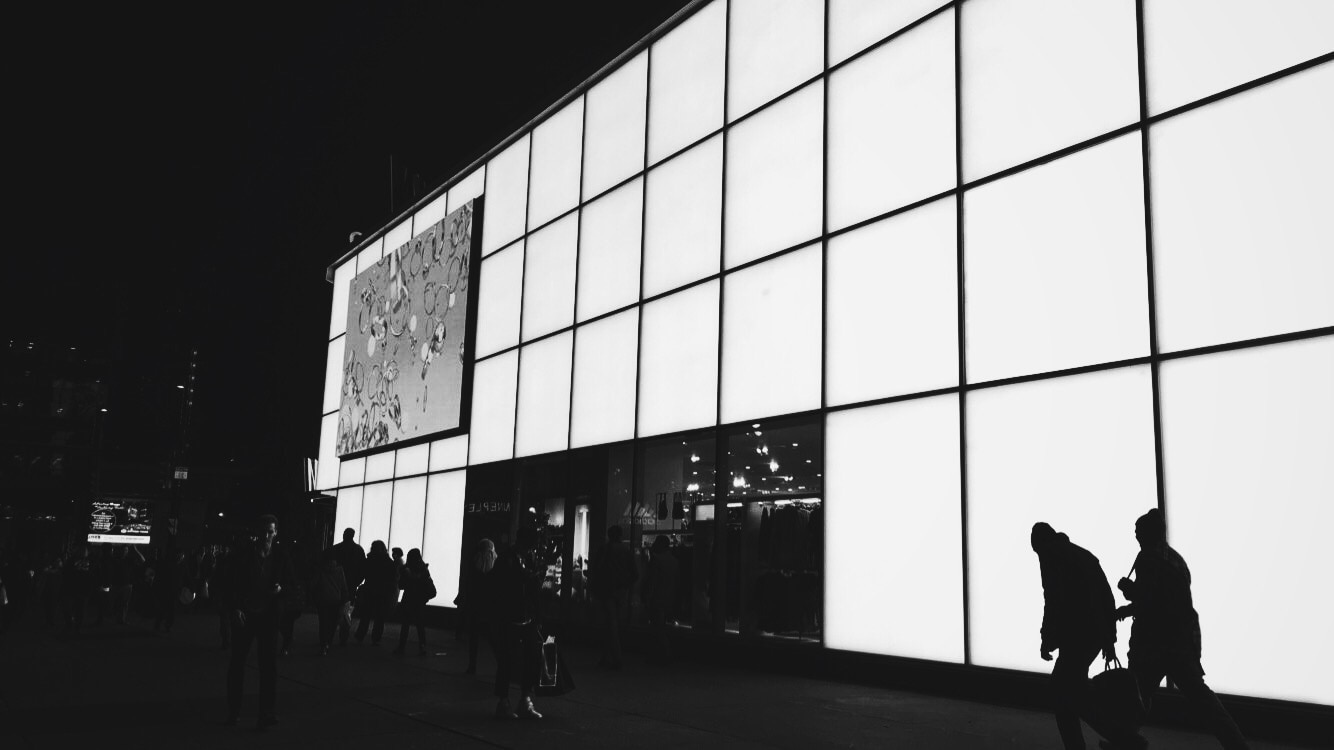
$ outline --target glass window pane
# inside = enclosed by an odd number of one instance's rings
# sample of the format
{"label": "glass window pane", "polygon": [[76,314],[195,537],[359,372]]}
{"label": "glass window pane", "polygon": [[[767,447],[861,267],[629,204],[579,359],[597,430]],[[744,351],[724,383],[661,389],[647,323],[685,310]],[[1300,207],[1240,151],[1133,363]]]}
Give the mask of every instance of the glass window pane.
{"label": "glass window pane", "polygon": [[536,128],[532,134],[533,146],[527,226],[530,231],[576,205],[579,200],[583,105],[584,99],[579,97]]}
{"label": "glass window pane", "polygon": [[397,547],[407,551],[415,548],[420,549],[422,544],[426,499],[427,477],[421,476],[393,482],[393,499],[390,534],[387,544],[391,549]]}
{"label": "glass window pane", "polygon": [[952,196],[834,238],[829,244],[826,314],[826,395],[830,404],[841,404],[953,386],[958,384],[956,236],[956,200]]}
{"label": "glass window pane", "polygon": [[412,236],[415,237],[429,229],[436,223],[446,218],[448,193],[442,193],[416,212],[411,220]]}
{"label": "glass window pane", "polygon": [[331,339],[347,332],[347,318],[348,296],[351,282],[355,274],[356,264],[354,259],[346,262],[335,270],[332,286],[332,309],[329,334]]}
{"label": "glass window pane", "polygon": [[[483,195],[486,188],[485,183],[486,166],[483,166],[474,171],[450,188],[447,194],[447,203],[449,212],[456,210],[467,202]],[[424,225],[418,224],[418,228]]]}
{"label": "glass window pane", "polygon": [[394,477],[403,477],[426,473],[429,460],[430,444],[424,443],[414,446],[398,449],[394,469]]}
{"label": "glass window pane", "polygon": [[[960,663],[964,655],[962,532],[958,396],[951,394],[829,414],[827,425],[826,538],[838,542],[829,546],[825,562],[825,644],[831,648]],[[913,575],[884,576],[872,590],[865,586],[865,573],[878,570],[919,571]]]}
{"label": "glass window pane", "polygon": [[395,452],[391,451],[370,455],[366,457],[365,481],[369,483],[391,478],[394,474]]}
{"label": "glass window pane", "polygon": [[965,225],[967,377],[972,382],[1057,370],[1148,355],[1147,278],[1139,133],[1132,134],[970,191],[966,196]]}
{"label": "glass window pane", "polygon": [[317,490],[326,491],[338,486],[338,475],[340,464],[335,449],[337,434],[338,414],[329,414],[322,417],[320,435],[318,463]]}
{"label": "glass window pane", "polygon": [[661,299],[644,306],[641,338],[638,407],[638,429],[640,437],[716,424],[718,361],[717,357],[719,282],[714,280]]}
{"label": "glass window pane", "polygon": [[388,543],[392,509],[392,482],[383,482],[365,486],[362,514],[362,523],[359,536],[359,542],[367,551],[375,540]]}
{"label": "glass window pane", "polygon": [[360,537],[363,497],[363,490],[361,486],[343,488],[337,492],[337,501],[334,526],[337,537],[340,541],[344,530],[350,528],[354,530],[354,537]]}
{"label": "glass window pane", "polygon": [[453,437],[431,442],[429,470],[433,472],[467,466],[468,460],[468,435],[460,435]]}
{"label": "glass window pane", "polygon": [[455,471],[450,473],[430,475],[428,483],[425,526],[422,547],[423,558],[432,568],[432,577],[437,589],[437,596],[430,603],[435,606],[450,606],[458,595],[461,555],[461,530],[463,518],[466,477],[467,471]]}
{"label": "glass window pane", "polygon": [[728,135],[727,154],[727,191],[725,241],[725,262],[727,268],[815,238],[820,234],[822,222],[823,107],[822,84],[817,83],[737,126]]}
{"label": "glass window pane", "polygon": [[648,178],[644,241],[644,296],[652,296],[717,273],[720,266],[722,175],[722,136],[716,136],[703,144],[653,169]]}
{"label": "glass window pane", "polygon": [[563,450],[568,447],[572,344],[574,332],[566,332],[521,349],[518,411],[515,447],[516,456],[524,456]]}
{"label": "glass window pane", "polygon": [[647,52],[641,52],[591,89],[587,94],[586,135],[584,139],[583,194],[585,199],[598,195],[615,184],[643,169],[648,61]]}
{"label": "glass window pane", "polygon": [[881,40],[935,10],[945,3],[940,0],[898,0],[892,3],[881,0],[829,0],[829,25],[830,64],[834,65]]}
{"label": "glass window pane", "polygon": [[731,0],[728,77],[728,118],[734,120],[820,73],[823,69],[824,3],[820,0]]}
{"label": "glass window pane", "polygon": [[356,258],[357,268],[357,276],[378,262],[382,258],[383,241],[383,237],[372,242],[359,253]]}
{"label": "glass window pane", "polygon": [[525,221],[527,204],[530,134],[517,141],[488,162],[485,172],[486,206],[484,211],[482,245],[484,253],[490,253],[505,246],[522,235],[526,229]]}
{"label": "glass window pane", "polygon": [[[1098,557],[1111,585],[1131,566],[1138,549],[1133,533],[1134,519],[1157,504],[1150,370],[1146,365],[974,391],[966,399],[968,434],[968,540],[971,654],[973,663],[984,666],[1048,672],[1051,665],[1041,660],[1037,646],[1044,607],[1038,560],[1030,545],[1031,526],[1043,520]],[[1129,619],[1119,627],[1118,643],[1123,654],[1129,634]]]}
{"label": "glass window pane", "polygon": [[1154,211],[1154,254],[1160,348],[1169,351],[1334,325],[1334,214],[1329,210],[1334,203],[1334,140],[1334,107],[1329,106],[1329,92],[1334,90],[1334,63],[1327,64],[1165,121],[1150,129]]}
{"label": "glass window pane", "polygon": [[579,232],[578,275],[578,319],[582,321],[639,301],[640,246],[643,211],[643,179],[638,179],[584,207]]}
{"label": "glass window pane", "polygon": [[[716,495],[713,482],[717,447],[712,429],[683,436],[639,442],[637,486],[631,493],[631,449],[628,444],[607,449],[599,462],[585,462],[582,455],[576,454],[573,475],[576,495],[592,498],[590,522],[594,566],[604,543],[606,528],[619,524],[633,549],[649,548],[659,536],[665,535],[671,545],[670,552],[677,561],[677,595],[671,603],[678,625],[697,627],[706,632],[714,617],[721,616],[721,601],[730,597],[717,595],[712,580],[716,569],[715,542],[719,537],[714,517]],[[647,614],[642,607],[632,607],[632,622],[645,623]],[[641,590],[647,576],[641,575]]]}
{"label": "glass window pane", "polygon": [[323,405],[322,412],[327,414],[339,410],[342,391],[343,359],[347,336],[341,336],[329,343],[326,364]]}
{"label": "glass window pane", "polygon": [[723,314],[722,419],[724,423],[818,408],[821,402],[821,294],[822,258],[820,245],[814,245],[726,276]]}
{"label": "glass window pane", "polygon": [[1126,2],[1056,3],[1045,0],[995,0],[962,5],[962,117],[965,180],[976,179],[1137,121],[1139,117],[1135,4]]}
{"label": "glass window pane", "polygon": [[[1334,521],[1334,387],[1334,337],[1328,337],[1165,362],[1160,373],[1168,527],[1170,544],[1183,555],[1193,574],[1193,600],[1200,617],[1211,687],[1221,692],[1334,706],[1334,684],[1320,665],[1334,665],[1334,611],[1325,595],[1312,596],[1334,569],[1334,549],[1327,540]],[[1284,643],[1301,659],[1277,660],[1257,643]],[[1245,590],[1246,607],[1237,608],[1237,596]]]}
{"label": "glass window pane", "polygon": [[952,11],[947,11],[832,75],[830,84],[829,141],[829,227],[836,229],[955,187],[954,27]]}
{"label": "glass window pane", "polygon": [[571,446],[577,447],[634,438],[635,396],[637,365],[638,310],[633,309],[576,329]]}
{"label": "glass window pane", "polygon": [[502,251],[489,256],[482,261],[478,306],[478,320],[476,332],[476,356],[483,357],[517,344],[519,340],[519,333],[525,252],[524,243],[520,241]]}
{"label": "glass window pane", "polygon": [[469,463],[474,464],[511,458],[513,454],[514,426],[517,385],[518,350],[476,363],[474,371],[471,428],[469,444]]}
{"label": "glass window pane", "polygon": [[577,215],[572,214],[528,238],[524,272],[523,305],[521,334],[524,342],[572,324],[574,312],[577,245],[579,228]]}
{"label": "glass window pane", "polygon": [[726,33],[726,0],[718,0],[697,11],[652,46],[649,142],[649,162],[656,162],[722,126]]}
{"label": "glass window pane", "polygon": [[1159,113],[1334,51],[1334,5],[1326,0],[1269,0],[1259,3],[1249,0],[1152,0],[1145,4],[1145,37],[1149,103],[1151,113]]}
{"label": "glass window pane", "polygon": [[362,484],[365,480],[365,457],[349,460],[345,460],[340,463],[339,475],[339,479],[338,483],[340,487]]}

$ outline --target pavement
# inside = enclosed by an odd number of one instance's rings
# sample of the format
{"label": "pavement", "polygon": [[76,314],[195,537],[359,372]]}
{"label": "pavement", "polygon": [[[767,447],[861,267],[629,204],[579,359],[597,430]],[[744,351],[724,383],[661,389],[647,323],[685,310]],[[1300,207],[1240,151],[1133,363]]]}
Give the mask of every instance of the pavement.
{"label": "pavement", "polygon": [[[428,630],[429,653],[417,656],[413,634],[406,657],[392,655],[399,627],[391,624],[382,646],[350,645],[322,658],[316,651],[316,617],[305,614],[298,622],[293,653],[278,660],[278,727],[255,729],[257,672],[248,671],[246,701],[240,726],[226,726],[224,680],[229,652],[221,650],[215,615],[180,615],[172,632],[157,634],[143,621],[85,629],[77,635],[42,629],[32,615],[0,637],[0,748],[266,748],[460,748],[620,749],[695,748],[800,748],[1057,749],[1061,746],[1051,714],[863,685],[753,671],[683,659],[669,666],[650,666],[633,653],[619,672],[597,668],[598,653],[576,647],[565,652],[578,689],[562,697],[537,699],[542,721],[504,721],[493,718],[492,678],[495,666],[484,644],[478,676],[465,675],[466,646],[441,630]],[[1154,748],[1202,750],[1219,746],[1210,736],[1150,726],[1144,732]],[[1255,741],[1254,750],[1280,750],[1305,746]],[[1097,747],[1096,735],[1085,729],[1091,747]]]}

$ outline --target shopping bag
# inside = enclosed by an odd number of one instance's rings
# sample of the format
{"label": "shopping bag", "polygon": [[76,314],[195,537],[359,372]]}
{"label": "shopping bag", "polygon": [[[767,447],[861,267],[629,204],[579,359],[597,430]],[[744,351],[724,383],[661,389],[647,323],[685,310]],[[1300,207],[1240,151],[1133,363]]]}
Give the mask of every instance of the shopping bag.
{"label": "shopping bag", "polygon": [[1119,660],[1108,660],[1102,673],[1091,679],[1089,685],[1090,710],[1097,721],[1105,725],[1117,727],[1132,731],[1139,728],[1147,718],[1147,712],[1134,674],[1121,666]]}
{"label": "shopping bag", "polygon": [[353,609],[353,605],[351,601],[347,601],[342,604],[340,608],[339,615],[342,627],[346,628],[350,628],[352,619]]}
{"label": "shopping bag", "polygon": [[541,647],[542,656],[541,671],[536,689],[536,693],[540,696],[557,696],[567,694],[575,688],[574,682],[566,665],[554,636],[547,636]]}
{"label": "shopping bag", "polygon": [[183,586],[180,590],[178,595],[178,599],[182,605],[187,606],[193,602],[195,598],[194,592],[187,586]]}

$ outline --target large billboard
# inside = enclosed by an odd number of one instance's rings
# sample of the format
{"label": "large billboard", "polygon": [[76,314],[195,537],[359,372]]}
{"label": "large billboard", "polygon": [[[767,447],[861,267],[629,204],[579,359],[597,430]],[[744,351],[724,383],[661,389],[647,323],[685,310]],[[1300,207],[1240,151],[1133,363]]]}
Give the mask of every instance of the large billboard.
{"label": "large billboard", "polygon": [[470,201],[384,256],[350,281],[347,326],[337,437],[337,454],[344,457],[399,443],[467,430],[474,320],[473,313],[476,286],[471,279],[478,248],[474,232],[481,202]]}
{"label": "large billboard", "polygon": [[150,531],[152,522],[151,503],[147,501],[108,498],[93,501],[89,527],[88,541],[97,543],[146,544],[150,543]]}

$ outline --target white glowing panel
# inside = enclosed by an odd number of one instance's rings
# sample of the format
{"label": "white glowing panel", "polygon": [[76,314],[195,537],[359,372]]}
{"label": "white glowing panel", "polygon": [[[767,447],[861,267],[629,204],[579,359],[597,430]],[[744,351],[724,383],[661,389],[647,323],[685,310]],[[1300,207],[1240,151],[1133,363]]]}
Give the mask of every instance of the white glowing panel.
{"label": "white glowing panel", "polygon": [[753,418],[766,417],[818,408],[821,402],[822,254],[818,243],[725,277],[723,324],[722,399],[721,419],[724,423]]}
{"label": "white glowing panel", "polygon": [[426,505],[427,477],[421,476],[393,482],[393,500],[391,526],[387,543],[390,548],[399,547],[406,552],[414,548],[420,549],[422,544]]}
{"label": "white glowing panel", "polygon": [[330,322],[329,338],[332,338],[346,333],[348,296],[351,280],[355,276],[356,266],[355,259],[345,262],[335,270],[332,285],[332,312]]}
{"label": "white glowing panel", "polygon": [[967,376],[972,383],[1149,355],[1147,264],[1144,231],[1140,135],[1135,133],[972,190],[965,195],[965,252]]}
{"label": "white glowing panel", "polygon": [[730,0],[730,11],[727,110],[729,120],[734,120],[819,74],[823,70],[824,0]]}
{"label": "white glowing panel", "polygon": [[368,552],[374,540],[388,543],[392,510],[393,482],[382,482],[365,486],[362,508],[362,523],[358,537],[359,542]]}
{"label": "white glowing panel", "polygon": [[[969,392],[966,400],[968,433],[968,541],[971,651],[972,663],[984,666],[1048,672],[1052,666],[1039,657],[1043,597],[1038,560],[1030,545],[1031,526],[1043,520],[1098,557],[1111,586],[1130,569],[1138,550],[1133,533],[1134,519],[1157,504],[1150,370],[1146,365]],[[1118,630],[1118,650],[1125,655],[1129,632],[1128,620]]]}
{"label": "white glowing panel", "polygon": [[479,358],[518,344],[524,268],[525,244],[521,241],[503,250],[485,258],[482,262],[478,303],[478,319],[476,333],[476,351]]}
{"label": "white glowing panel", "polygon": [[430,443],[423,443],[418,445],[400,449],[397,452],[394,468],[394,477],[407,477],[426,473],[428,469],[430,448]]}
{"label": "white glowing panel", "polygon": [[[1334,666],[1334,610],[1325,591],[1334,567],[1334,549],[1327,540],[1334,523],[1334,380],[1334,337],[1328,337],[1164,362],[1160,373],[1169,541],[1192,570],[1192,593],[1203,631],[1203,661],[1211,688],[1221,692],[1334,705],[1334,683],[1327,679]],[[1282,644],[1301,658],[1276,660],[1271,650],[1254,646],[1262,643]],[[1246,591],[1246,607],[1236,607],[1239,591]]]}
{"label": "white glowing panel", "polygon": [[340,465],[335,449],[337,426],[337,414],[329,414],[321,418],[321,425],[318,460],[317,489],[322,491],[329,490],[338,486],[338,476]]}
{"label": "white glowing panel", "polygon": [[414,214],[411,220],[412,231],[414,237],[430,229],[433,225],[447,216],[448,194],[442,192]]}
{"label": "white glowing panel", "polygon": [[461,435],[453,437],[435,441],[430,446],[429,470],[433,472],[463,467],[468,464],[468,435]]}
{"label": "white glowing panel", "polygon": [[577,299],[577,319],[581,321],[637,302],[639,298],[640,250],[643,209],[643,179],[637,179],[584,207],[579,232]]}
{"label": "white glowing panel", "polygon": [[721,249],[722,175],[722,136],[717,136],[653,169],[648,176],[644,235],[643,272],[644,296],[652,296],[717,273],[720,267]]}
{"label": "white glowing panel", "polygon": [[1151,0],[1145,3],[1145,35],[1150,113],[1154,114],[1191,102],[1334,51],[1334,4],[1324,0]]}
{"label": "white glowing panel", "polygon": [[516,457],[545,453],[566,449],[568,445],[573,332],[566,332],[524,347],[521,351],[517,425],[515,444]]}
{"label": "white glowing panel", "polygon": [[962,5],[962,83],[963,163],[965,180],[973,180],[1138,121],[1139,114],[1135,3],[1123,2],[1061,2],[1050,0],[993,0]]}
{"label": "white glowing panel", "polygon": [[635,402],[635,386],[637,367],[638,309],[633,309],[576,329],[574,373],[570,441],[573,448],[634,438]]}
{"label": "white glowing panel", "polygon": [[[825,644],[830,648],[962,663],[964,652],[963,578],[958,395],[945,395],[829,414],[826,430],[826,539],[838,541],[825,547]],[[874,587],[865,583],[868,570],[914,571],[910,574],[877,577]]]}
{"label": "white glowing panel", "polygon": [[577,214],[572,214],[528,237],[524,272],[523,305],[521,330],[522,340],[526,341],[572,324],[574,315],[576,262],[579,227]]}
{"label": "white glowing panel", "polygon": [[362,458],[341,461],[339,471],[338,486],[343,487],[362,484],[365,480],[365,468],[366,460],[363,456]]}
{"label": "white glowing panel", "polygon": [[833,74],[830,83],[828,197],[829,225],[833,230],[955,187],[954,14],[949,10]]}
{"label": "white glowing panel", "polygon": [[958,385],[956,234],[956,201],[952,196],[834,238],[829,243],[826,300],[826,393],[829,404],[843,404]]}
{"label": "white glowing panel", "polygon": [[489,161],[485,170],[485,190],[486,198],[483,222],[482,246],[484,254],[498,250],[524,234],[527,205],[530,135],[526,135]]}
{"label": "white glowing panel", "polygon": [[452,211],[471,200],[482,196],[486,190],[485,178],[486,168],[484,166],[477,169],[451,187],[447,194],[448,211]]}
{"label": "white glowing panel", "polygon": [[[383,242],[385,247],[391,252],[399,248],[409,241],[413,235],[411,218],[403,221],[386,231]],[[423,227],[424,230],[429,227]]]}
{"label": "white glowing panel", "polygon": [[336,412],[339,407],[342,389],[342,382],[346,336],[341,336],[329,343],[327,353],[322,413]]}
{"label": "white glowing panel", "polygon": [[619,182],[643,169],[644,162],[648,52],[641,52],[591,89],[586,96],[586,104],[582,195],[586,200],[603,192]]}
{"label": "white glowing panel", "polygon": [[1329,93],[1334,90],[1334,62],[1167,120],[1151,129],[1157,319],[1162,350],[1169,351],[1334,325],[1334,185],[1329,178],[1334,172],[1334,112]]}
{"label": "white glowing panel", "polygon": [[366,457],[365,482],[370,483],[394,477],[395,452],[391,450]]}
{"label": "white glowing panel", "polygon": [[638,404],[638,436],[647,436],[716,424],[717,408],[719,282],[714,280],[666,297],[644,306],[641,336]]}
{"label": "white glowing panel", "polygon": [[532,135],[533,143],[527,228],[531,231],[576,205],[579,201],[582,128],[584,99],[580,97],[567,105],[536,128]]}
{"label": "white glowing panel", "polygon": [[432,579],[437,589],[437,596],[429,603],[434,606],[451,606],[458,593],[461,555],[461,536],[465,496],[466,470],[429,476],[427,495],[426,519],[422,549],[424,559],[431,568]]}
{"label": "white glowing panel", "polygon": [[383,250],[383,236],[372,242],[356,255],[357,275],[379,262],[382,256]]}
{"label": "white glowing panel", "polygon": [[725,234],[725,265],[729,268],[779,250],[811,240],[820,234],[822,221],[823,85],[817,82],[732,129],[728,135]]}
{"label": "white glowing panel", "polygon": [[473,387],[472,425],[469,437],[469,463],[474,464],[513,458],[514,425],[517,390],[518,351],[514,350],[475,364]]}
{"label": "white glowing panel", "polygon": [[945,4],[942,0],[899,0],[893,3],[882,0],[829,0],[829,62],[834,65],[909,25]]}
{"label": "white glowing panel", "polygon": [[695,13],[653,45],[650,72],[649,132],[648,152],[650,162],[656,162],[722,127],[726,33],[727,0],[716,0]]}
{"label": "white glowing panel", "polygon": [[337,501],[335,513],[334,533],[337,540],[341,541],[344,530],[350,528],[354,530],[354,537],[360,538],[363,498],[363,488],[359,486],[341,489],[337,493]]}

